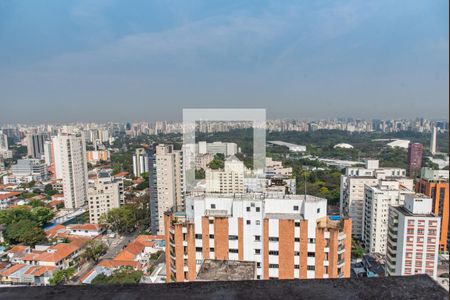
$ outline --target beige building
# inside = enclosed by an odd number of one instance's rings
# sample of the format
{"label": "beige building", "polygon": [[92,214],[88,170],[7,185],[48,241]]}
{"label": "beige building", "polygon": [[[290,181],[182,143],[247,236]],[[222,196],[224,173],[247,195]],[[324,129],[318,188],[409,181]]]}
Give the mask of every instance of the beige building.
{"label": "beige building", "polygon": [[86,150],[85,141],[84,136],[77,135],[61,135],[53,138],[53,143],[56,175],[57,179],[62,179],[64,196],[65,208],[72,209],[78,208],[86,204],[87,204],[87,188],[88,184]]}
{"label": "beige building", "polygon": [[102,171],[98,173],[97,178],[89,183],[88,194],[89,213],[90,223],[93,224],[98,224],[99,218],[113,208],[117,208],[125,204],[124,189],[124,184],[122,179],[112,177],[110,173]]}
{"label": "beige building", "polygon": [[96,150],[94,151],[87,151],[86,153],[88,162],[95,165],[96,164],[101,161],[109,161],[110,159],[110,154],[109,150]]}
{"label": "beige building", "polygon": [[224,170],[213,170],[209,169],[205,172],[206,186],[206,193],[216,193],[227,194],[244,193],[244,163],[234,156],[226,158],[224,165]]}
{"label": "beige building", "polygon": [[184,186],[183,163],[183,156],[182,151],[173,149],[173,145],[168,145],[162,144],[156,146],[154,157],[149,159],[151,160],[150,164],[152,169],[150,178],[151,210],[151,230],[156,234],[164,234],[164,212],[173,209],[180,210],[184,209]]}

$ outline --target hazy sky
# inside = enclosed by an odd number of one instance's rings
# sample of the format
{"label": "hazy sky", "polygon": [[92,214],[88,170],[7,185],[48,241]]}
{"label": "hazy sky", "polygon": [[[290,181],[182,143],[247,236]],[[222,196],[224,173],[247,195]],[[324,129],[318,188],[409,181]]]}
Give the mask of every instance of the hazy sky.
{"label": "hazy sky", "polygon": [[291,1],[242,1],[226,0],[186,1],[113,0],[79,1],[20,1],[0,0],[0,122],[85,121],[149,121],[167,119],[181,119],[182,108],[239,107],[266,108],[269,118],[388,117],[413,117],[448,118],[449,100],[449,31],[448,0],[431,0]]}

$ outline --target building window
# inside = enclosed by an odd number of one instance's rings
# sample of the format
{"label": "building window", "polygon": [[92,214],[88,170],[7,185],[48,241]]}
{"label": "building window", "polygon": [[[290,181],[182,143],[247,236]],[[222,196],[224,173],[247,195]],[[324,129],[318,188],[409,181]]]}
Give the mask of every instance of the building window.
{"label": "building window", "polygon": [[295,243],[296,242],[300,242],[300,238],[294,238]]}
{"label": "building window", "polygon": [[202,252],[202,247],[196,247],[196,252]]}
{"label": "building window", "polygon": [[269,241],[275,242],[279,241],[279,238],[277,237],[269,237]]}
{"label": "building window", "polygon": [[246,223],[247,225],[251,225],[251,221],[249,220],[247,220]]}
{"label": "building window", "polygon": [[232,253],[238,253],[238,249],[229,249],[229,252]]}
{"label": "building window", "polygon": [[202,234],[195,234],[195,239],[202,239]]}
{"label": "building window", "polygon": [[300,227],[300,222],[295,222],[295,227]]}
{"label": "building window", "polygon": [[255,225],[260,225],[260,221],[258,220],[257,219],[255,223],[257,224]]}
{"label": "building window", "polygon": [[279,252],[277,251],[271,250],[270,252],[269,250],[269,255],[279,255]]}
{"label": "building window", "polygon": [[250,207],[246,207],[246,211],[249,212],[250,212]]}
{"label": "building window", "polygon": [[255,254],[261,254],[261,250],[259,249],[255,249]]}
{"label": "building window", "polygon": [[294,269],[299,269],[301,267],[298,265],[294,265]]}
{"label": "building window", "polygon": [[214,239],[214,234],[210,234],[209,237],[210,239]]}
{"label": "building window", "polygon": [[259,235],[255,235],[255,241],[260,241],[260,236]]}
{"label": "building window", "polygon": [[313,238],[309,238],[308,241],[308,243],[315,243],[315,239]]}
{"label": "building window", "polygon": [[255,203],[251,203],[251,207],[255,207]]}
{"label": "building window", "polygon": [[260,212],[260,207],[256,207],[256,212]]}
{"label": "building window", "polygon": [[276,269],[278,269],[279,265],[277,264],[269,264],[269,268]]}
{"label": "building window", "polygon": [[229,238],[229,240],[238,240],[238,236],[234,235],[230,235]]}
{"label": "building window", "polygon": [[299,256],[300,254],[300,252],[298,251],[294,251],[294,256]]}
{"label": "building window", "polygon": [[307,266],[307,270],[311,271],[315,271],[315,266]]}
{"label": "building window", "polygon": [[299,206],[295,205],[294,207],[293,205],[293,210],[296,211],[300,210],[299,209]]}
{"label": "building window", "polygon": [[210,219],[209,222],[209,224],[214,224],[214,220],[212,219]]}
{"label": "building window", "polygon": [[317,213],[320,213],[320,208],[317,208]]}
{"label": "building window", "polygon": [[308,252],[307,255],[309,257],[315,257],[315,252]]}
{"label": "building window", "polygon": [[215,204],[211,204],[211,209],[215,209],[216,207],[216,205]]}

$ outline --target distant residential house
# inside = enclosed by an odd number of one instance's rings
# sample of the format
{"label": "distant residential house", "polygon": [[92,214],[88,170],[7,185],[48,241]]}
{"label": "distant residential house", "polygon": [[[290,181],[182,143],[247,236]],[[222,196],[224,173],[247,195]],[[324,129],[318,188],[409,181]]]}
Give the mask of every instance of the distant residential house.
{"label": "distant residential house", "polygon": [[0,271],[0,279],[2,283],[11,284],[18,284],[41,285],[47,285],[53,273],[56,269],[55,267],[41,266],[33,266],[25,264],[16,264],[8,267]]}
{"label": "distant residential house", "polygon": [[67,226],[67,228],[69,232],[69,234],[73,235],[89,237],[93,238],[98,236],[102,234],[105,230],[103,227],[97,224],[72,224]]}
{"label": "distant residential house", "polygon": [[23,257],[24,257],[31,252],[31,248],[29,246],[21,245],[16,245],[7,251],[7,255],[9,262],[14,263],[23,263]]}
{"label": "distant residential house", "polygon": [[80,254],[86,242],[77,240],[69,243],[62,243],[54,245],[49,247],[43,251],[34,251],[26,255],[23,259],[24,263],[29,265],[54,267],[58,269],[64,269],[72,266],[76,264],[75,260]]}

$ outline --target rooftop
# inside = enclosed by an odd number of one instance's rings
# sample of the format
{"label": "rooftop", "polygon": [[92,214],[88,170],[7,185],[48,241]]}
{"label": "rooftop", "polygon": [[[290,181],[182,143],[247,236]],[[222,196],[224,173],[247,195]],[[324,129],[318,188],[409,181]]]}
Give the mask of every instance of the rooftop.
{"label": "rooftop", "polygon": [[197,276],[197,280],[204,281],[210,281],[251,280],[255,279],[256,269],[256,263],[249,261],[221,260],[214,260],[206,259],[202,264],[198,272]]}
{"label": "rooftop", "polygon": [[241,281],[176,283],[170,284],[113,285],[59,286],[31,287],[5,287],[0,289],[0,299],[32,299],[36,300],[43,299],[47,300],[56,299],[88,299],[92,298],[112,300],[117,299],[175,299],[179,300],[186,299],[270,299],[396,299],[448,299],[448,292],[426,275],[414,275],[416,276],[338,279],[302,280],[257,280]]}

